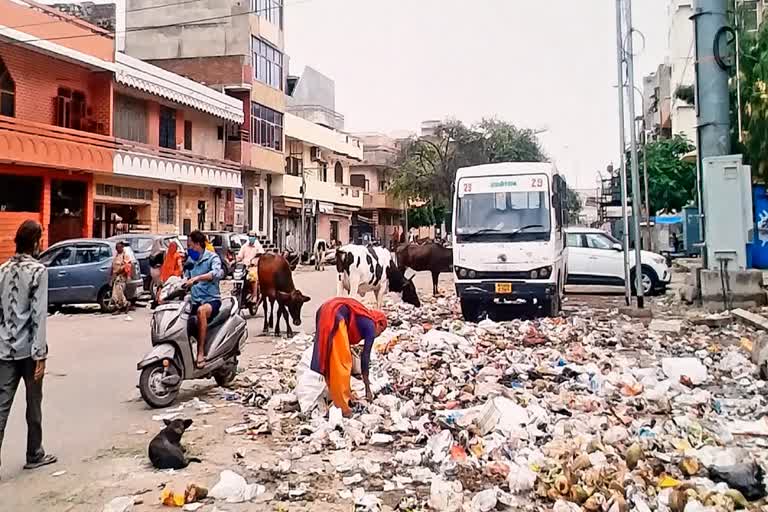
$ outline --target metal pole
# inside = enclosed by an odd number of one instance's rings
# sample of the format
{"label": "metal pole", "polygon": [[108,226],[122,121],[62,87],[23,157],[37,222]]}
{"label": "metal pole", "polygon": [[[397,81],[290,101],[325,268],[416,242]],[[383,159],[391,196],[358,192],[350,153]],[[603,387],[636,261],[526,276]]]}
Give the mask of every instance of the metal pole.
{"label": "metal pole", "polygon": [[643,168],[644,190],[644,197],[646,224],[646,228],[648,235],[649,250],[653,251],[653,245],[651,241],[650,212],[649,194],[648,187],[649,180],[648,179],[647,156],[647,144],[648,132],[645,125],[645,118],[643,121]]}
{"label": "metal pole", "polygon": [[626,50],[627,72],[627,94],[629,98],[629,117],[632,121],[630,125],[631,161],[632,196],[633,228],[635,240],[635,289],[637,300],[637,307],[641,309],[644,307],[644,297],[642,285],[640,227],[640,208],[641,194],[639,182],[639,170],[635,118],[634,83],[634,58],[633,53],[632,0],[626,0],[626,13],[627,33]]}
{"label": "metal pole", "polygon": [[622,7],[622,0],[616,0],[616,21],[617,43],[618,108],[619,112],[619,134],[621,194],[623,227],[623,240],[624,244],[623,259],[624,273],[625,301],[628,307],[631,303],[630,279],[629,264],[629,238],[627,208],[627,191],[625,154],[624,99],[624,95],[623,86],[624,82],[623,59]]}
{"label": "metal pole", "polygon": [[734,14],[735,36],[735,46],[736,54],[735,58],[736,74],[737,113],[738,127],[738,140],[741,144],[743,141],[742,124],[742,101],[740,87],[740,42],[739,11],[738,0],[734,0]]}
{"label": "metal pole", "polygon": [[300,259],[304,250],[306,233],[305,205],[306,187],[305,171],[302,167],[301,201],[301,235],[299,239],[300,240],[299,255]]}

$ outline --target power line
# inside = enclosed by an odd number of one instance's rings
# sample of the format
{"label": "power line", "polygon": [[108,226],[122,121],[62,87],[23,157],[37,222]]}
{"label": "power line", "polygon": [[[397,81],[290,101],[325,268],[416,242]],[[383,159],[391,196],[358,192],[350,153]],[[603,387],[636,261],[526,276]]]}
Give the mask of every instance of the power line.
{"label": "power line", "polygon": [[[274,9],[272,6],[268,8],[257,9],[240,13],[231,14],[185,21],[181,23],[174,23],[143,27],[137,27],[122,31],[106,32],[111,35],[125,34],[129,33],[175,27],[183,25],[190,25],[232,18],[245,15],[258,14]],[[47,38],[36,38],[19,41],[7,42],[3,44],[16,45],[45,41],[52,42],[52,41],[76,39],[86,37],[92,37],[102,35],[97,33],[85,34]],[[299,0],[284,5],[297,5],[311,2],[314,0]]]}
{"label": "power line", "polygon": [[[201,0],[185,0],[177,2],[131,9],[124,11],[127,13],[139,12],[167,7],[171,7],[176,6],[199,2]],[[59,23],[66,23],[69,21],[65,19],[58,19],[49,21],[25,24],[5,27],[11,29],[17,29]],[[61,11],[62,14],[75,17],[77,16]],[[57,13],[50,13],[46,11],[46,14],[53,16]],[[53,11],[57,9],[52,6]]]}

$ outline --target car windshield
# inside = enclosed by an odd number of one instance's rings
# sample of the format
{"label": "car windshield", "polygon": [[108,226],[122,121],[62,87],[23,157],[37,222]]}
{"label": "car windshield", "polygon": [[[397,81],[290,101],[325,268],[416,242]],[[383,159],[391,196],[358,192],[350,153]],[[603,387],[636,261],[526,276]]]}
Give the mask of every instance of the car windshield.
{"label": "car windshield", "polygon": [[[459,183],[460,190],[457,208],[457,233],[461,235],[469,235],[481,232],[492,234],[541,233],[549,233],[551,222],[546,178],[530,177],[515,177],[522,181],[539,180],[535,183],[544,190],[507,190],[493,191],[494,183],[489,186],[482,182],[476,188],[472,182],[464,183],[461,179]],[[503,185],[509,183],[512,189],[518,181],[502,181]]]}
{"label": "car windshield", "polygon": [[127,240],[132,250],[140,253],[144,252],[148,252],[152,249],[153,239],[149,238],[132,238]]}

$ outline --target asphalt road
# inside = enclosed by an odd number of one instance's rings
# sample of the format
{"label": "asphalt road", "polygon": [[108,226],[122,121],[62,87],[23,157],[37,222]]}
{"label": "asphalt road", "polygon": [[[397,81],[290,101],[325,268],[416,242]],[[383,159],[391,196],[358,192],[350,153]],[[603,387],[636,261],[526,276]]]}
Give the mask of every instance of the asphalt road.
{"label": "asphalt road", "polygon": [[[44,445],[47,451],[60,457],[57,469],[66,469],[67,464],[81,461],[110,446],[113,435],[131,430],[131,424],[138,424],[151,412],[140,398],[136,387],[138,380],[137,363],[150,348],[149,335],[150,310],[142,309],[131,312],[129,321],[125,316],[113,316],[67,309],[65,313],[49,317],[48,331],[50,352],[44,384],[43,416],[44,420]],[[26,425],[24,420],[25,396],[22,383],[16,396],[2,449],[2,464],[0,478],[7,480],[18,475],[25,461]],[[336,292],[336,273],[329,267],[325,272],[301,271],[295,274],[296,286],[313,299],[302,308],[302,326],[294,329],[314,333],[314,317],[318,306]],[[249,343],[245,355],[269,352],[274,337],[262,336],[263,318],[261,312],[249,321]],[[191,394],[196,385],[205,385],[206,381],[185,382],[184,388]]]}

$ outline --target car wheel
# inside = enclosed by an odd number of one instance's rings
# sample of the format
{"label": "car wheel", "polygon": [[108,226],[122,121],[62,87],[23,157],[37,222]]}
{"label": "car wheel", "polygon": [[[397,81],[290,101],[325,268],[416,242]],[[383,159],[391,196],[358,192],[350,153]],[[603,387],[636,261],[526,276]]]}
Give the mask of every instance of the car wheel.
{"label": "car wheel", "polygon": [[[643,296],[651,296],[655,294],[659,286],[659,280],[654,270],[646,266],[641,266],[641,281],[643,289]],[[636,295],[636,284],[635,271],[633,270],[631,277],[632,293]]]}
{"label": "car wheel", "polygon": [[112,308],[112,289],[108,286],[104,286],[100,291],[97,298],[97,301],[100,307],[102,313],[107,313],[111,312]]}

